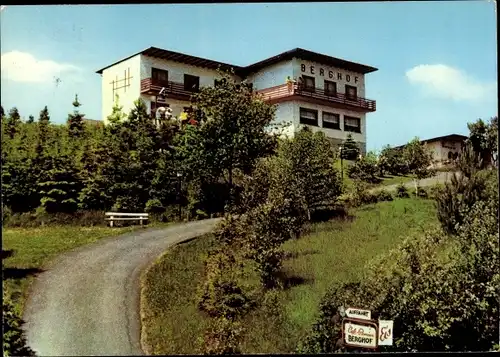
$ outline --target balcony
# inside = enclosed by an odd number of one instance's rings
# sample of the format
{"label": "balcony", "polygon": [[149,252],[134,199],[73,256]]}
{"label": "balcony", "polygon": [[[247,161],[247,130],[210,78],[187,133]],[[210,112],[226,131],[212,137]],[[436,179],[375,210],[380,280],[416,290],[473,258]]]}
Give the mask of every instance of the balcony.
{"label": "balcony", "polygon": [[183,83],[174,82],[170,81],[167,82],[154,80],[151,78],[141,79],[141,94],[148,95],[157,95],[163,87],[166,91],[167,98],[190,101],[191,96],[197,91],[193,90],[185,90]]}
{"label": "balcony", "polygon": [[338,107],[357,111],[368,112],[372,112],[376,111],[376,101],[360,97],[350,98],[342,93],[329,93],[320,88],[300,88],[298,84],[294,84],[290,90],[287,84],[276,86],[257,91],[257,93],[263,96],[264,100],[275,103],[292,100],[302,100],[318,104],[327,105],[334,105]]}

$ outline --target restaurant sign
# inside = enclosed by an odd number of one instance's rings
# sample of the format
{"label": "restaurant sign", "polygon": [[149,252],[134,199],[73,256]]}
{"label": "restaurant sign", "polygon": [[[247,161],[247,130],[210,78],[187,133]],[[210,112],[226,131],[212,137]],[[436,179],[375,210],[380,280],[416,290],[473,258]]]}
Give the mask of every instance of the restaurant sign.
{"label": "restaurant sign", "polygon": [[345,311],[347,317],[350,318],[360,319],[367,320],[371,320],[371,312],[370,310],[354,308],[348,307]]}
{"label": "restaurant sign", "polygon": [[343,334],[343,339],[346,345],[348,346],[366,348],[376,348],[378,340],[378,331],[377,324],[374,322],[355,320],[347,318],[343,320],[343,326],[342,330]]}

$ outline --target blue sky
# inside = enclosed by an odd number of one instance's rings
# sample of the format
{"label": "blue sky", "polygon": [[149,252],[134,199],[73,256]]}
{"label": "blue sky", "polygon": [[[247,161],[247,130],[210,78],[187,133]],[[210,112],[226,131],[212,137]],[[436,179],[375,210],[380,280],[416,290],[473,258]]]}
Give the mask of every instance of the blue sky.
{"label": "blue sky", "polygon": [[96,70],[150,46],[155,46],[237,65],[247,65],[293,48],[299,47],[377,67],[379,71],[366,75],[366,97],[377,100],[377,112],[367,114],[367,148],[379,150],[385,144],[400,145],[417,136],[423,139],[452,133],[467,134],[467,122],[497,115],[497,52],[495,7],[492,1],[463,1],[456,2],[297,3],[239,4],[38,6],[7,6],[1,12],[1,103],[6,111],[15,105],[26,119],[31,113],[36,118],[45,104],[49,107],[52,121],[62,123],[67,119],[75,93],[79,94],[82,110],[88,118],[100,119],[101,93],[101,79]]}

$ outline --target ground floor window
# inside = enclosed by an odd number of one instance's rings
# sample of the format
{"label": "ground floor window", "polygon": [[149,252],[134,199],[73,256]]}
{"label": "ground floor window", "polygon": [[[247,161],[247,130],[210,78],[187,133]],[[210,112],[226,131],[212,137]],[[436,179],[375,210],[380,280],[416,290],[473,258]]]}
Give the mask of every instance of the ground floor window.
{"label": "ground floor window", "polygon": [[335,113],[323,112],[322,115],[323,122],[323,126],[324,128],[335,129],[340,130],[340,115]]}
{"label": "ground floor window", "polygon": [[308,109],[304,108],[300,108],[300,124],[304,124],[309,125],[318,126],[318,111],[316,110]]}
{"label": "ground floor window", "polygon": [[359,118],[352,117],[348,116],[344,116],[344,131],[354,132],[357,133],[361,133],[361,119]]}

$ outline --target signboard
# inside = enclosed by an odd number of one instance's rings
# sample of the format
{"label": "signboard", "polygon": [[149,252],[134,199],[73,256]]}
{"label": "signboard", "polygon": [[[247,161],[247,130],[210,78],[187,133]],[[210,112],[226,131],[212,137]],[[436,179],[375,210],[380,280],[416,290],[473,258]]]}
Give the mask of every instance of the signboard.
{"label": "signboard", "polygon": [[367,320],[371,320],[371,311],[369,310],[354,308],[350,308],[350,307],[345,310],[346,317],[350,318]]}
{"label": "signboard", "polygon": [[379,320],[378,342],[378,345],[393,345],[393,321],[391,320]]}
{"label": "signboard", "polygon": [[343,326],[342,330],[343,334],[343,339],[346,345],[348,346],[366,348],[377,348],[378,337],[377,324],[373,322],[354,320],[348,319],[343,319]]}

